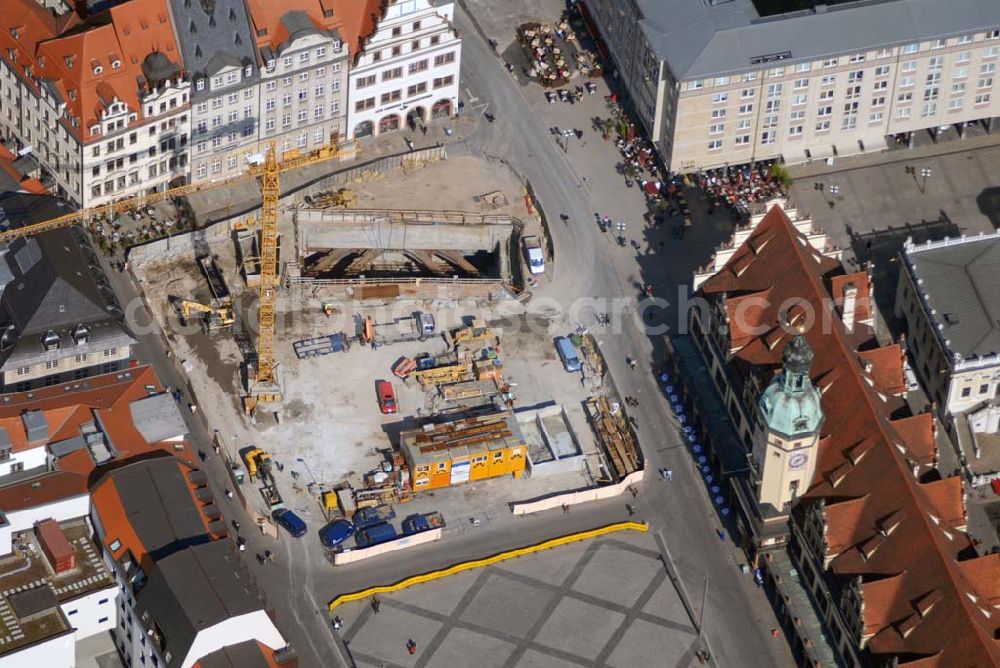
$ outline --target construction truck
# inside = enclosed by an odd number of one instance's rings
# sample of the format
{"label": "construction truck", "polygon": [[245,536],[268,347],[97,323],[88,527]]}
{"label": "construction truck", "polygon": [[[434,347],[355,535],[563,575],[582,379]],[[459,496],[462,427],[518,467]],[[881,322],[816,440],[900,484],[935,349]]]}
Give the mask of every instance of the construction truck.
{"label": "construction truck", "polygon": [[[410,317],[398,319],[391,323],[377,325],[369,332],[370,318],[366,318],[364,335],[373,337],[377,345],[388,345],[401,342],[424,341],[428,338],[434,336],[436,329],[436,323],[433,314],[416,311]],[[371,341],[370,337],[367,342]]]}
{"label": "construction truck", "polygon": [[231,307],[227,306],[214,307],[191,300],[172,298],[172,302],[180,317],[183,324],[187,325],[194,318],[198,319],[204,332],[211,335],[230,330],[234,323],[234,315]]}
{"label": "construction truck", "polygon": [[340,188],[336,190],[323,191],[311,197],[306,198],[307,203],[316,208],[332,208],[341,207],[348,208],[354,205],[355,198],[351,190],[347,188]]}
{"label": "construction truck", "polygon": [[244,459],[250,479],[254,480],[259,477],[263,480],[267,480],[271,478],[271,474],[272,460],[271,455],[262,449],[251,446],[252,447],[244,449],[241,453]]}
{"label": "construction truck", "polygon": [[478,345],[485,346],[495,345],[496,341],[496,337],[492,329],[486,326],[479,318],[473,320],[469,326],[449,331],[445,333],[445,337],[447,344],[451,347],[456,347],[460,346],[469,347],[474,347]]}

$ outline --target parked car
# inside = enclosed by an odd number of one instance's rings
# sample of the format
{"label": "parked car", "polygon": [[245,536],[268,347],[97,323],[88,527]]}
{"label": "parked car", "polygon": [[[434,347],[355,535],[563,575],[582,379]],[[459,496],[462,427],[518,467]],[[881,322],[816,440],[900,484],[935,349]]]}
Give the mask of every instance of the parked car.
{"label": "parked car", "polygon": [[543,274],[545,271],[545,264],[543,251],[538,236],[526,236],[523,240],[524,249],[529,268],[530,274]]}
{"label": "parked car", "polygon": [[376,383],[376,392],[380,410],[384,414],[393,414],[397,412],[398,408],[395,393],[391,383],[385,380],[378,380]]}
{"label": "parked car", "polygon": [[319,531],[320,542],[327,548],[335,548],[352,536],[355,532],[355,527],[353,523],[345,519],[338,519],[328,524]]}
{"label": "parked car", "polygon": [[355,533],[355,540],[357,547],[362,548],[369,547],[390,541],[396,538],[397,534],[393,526],[385,522],[381,522],[364,528],[359,530]]}
{"label": "parked car", "polygon": [[381,505],[379,506],[367,507],[357,510],[352,518],[356,528],[361,529],[376,524],[390,521],[395,518],[395,513],[392,507],[387,505]]}
{"label": "parked car", "polygon": [[582,370],[582,365],[574,345],[567,337],[556,337],[554,341],[556,350],[564,367],[567,372],[576,372]]}
{"label": "parked car", "polygon": [[272,516],[274,520],[294,537],[301,537],[307,533],[307,524],[292,511],[287,509],[278,509]]}

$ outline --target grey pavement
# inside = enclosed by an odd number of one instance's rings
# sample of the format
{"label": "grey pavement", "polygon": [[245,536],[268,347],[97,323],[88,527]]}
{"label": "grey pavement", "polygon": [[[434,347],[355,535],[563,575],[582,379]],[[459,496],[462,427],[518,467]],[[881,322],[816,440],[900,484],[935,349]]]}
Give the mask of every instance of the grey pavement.
{"label": "grey pavement", "polygon": [[[654,656],[660,666],[690,666],[698,647],[698,635],[691,618],[666,571],[654,536],[626,531],[515,559],[379,597],[378,614],[369,599],[340,606],[334,611],[345,623],[341,632],[358,666],[491,666],[512,668],[530,666],[647,666]],[[416,643],[416,652],[410,655],[405,647],[410,639]]]}

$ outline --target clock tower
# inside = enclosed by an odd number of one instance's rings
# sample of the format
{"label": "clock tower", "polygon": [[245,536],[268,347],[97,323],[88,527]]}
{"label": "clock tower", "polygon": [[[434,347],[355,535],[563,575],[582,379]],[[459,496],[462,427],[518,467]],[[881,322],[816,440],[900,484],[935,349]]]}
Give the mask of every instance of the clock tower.
{"label": "clock tower", "polygon": [[812,385],[809,374],[814,354],[804,335],[800,333],[794,336],[784,350],[782,371],[774,376],[758,401],[761,420],[754,436],[753,457],[755,462],[754,479],[758,504],[763,508],[770,506],[778,513],[786,514],[792,501],[809,487],[816,467],[817,449],[823,417],[820,392]]}

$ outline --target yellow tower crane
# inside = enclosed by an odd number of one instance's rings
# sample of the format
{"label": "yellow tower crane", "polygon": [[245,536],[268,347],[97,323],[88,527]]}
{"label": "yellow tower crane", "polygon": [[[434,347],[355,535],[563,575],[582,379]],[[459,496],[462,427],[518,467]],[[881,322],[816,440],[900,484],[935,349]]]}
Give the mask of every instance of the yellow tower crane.
{"label": "yellow tower crane", "polygon": [[260,219],[261,237],[261,275],[259,293],[257,364],[255,376],[248,378],[249,394],[245,407],[248,413],[260,408],[276,409],[282,403],[282,393],[277,373],[274,349],[275,327],[275,307],[278,284],[277,250],[278,240],[278,209],[281,192],[280,183],[280,168],[276,156],[276,145],[272,143],[260,171],[262,198],[262,207]]}

